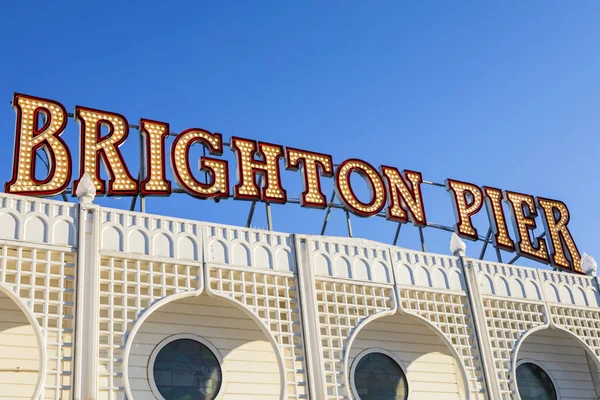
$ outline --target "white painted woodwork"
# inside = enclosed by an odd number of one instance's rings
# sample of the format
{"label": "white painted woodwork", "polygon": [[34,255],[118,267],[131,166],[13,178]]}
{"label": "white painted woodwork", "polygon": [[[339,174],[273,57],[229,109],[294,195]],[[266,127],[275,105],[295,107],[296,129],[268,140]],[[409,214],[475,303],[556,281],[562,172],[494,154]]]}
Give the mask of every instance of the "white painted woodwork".
{"label": "white painted woodwork", "polygon": [[133,342],[130,358],[129,374],[131,387],[136,400],[155,400],[148,381],[147,366],[153,349],[164,339],[174,334],[192,334],[202,337],[216,347],[223,359],[222,372],[224,380],[223,399],[265,400],[278,399],[281,388],[278,362],[272,345],[258,325],[240,309],[225,300],[213,298],[206,295],[183,299],[169,303],[160,308],[144,321]]}
{"label": "white painted woodwork", "polygon": [[541,366],[549,373],[555,384],[561,400],[573,400],[594,399],[596,395],[590,370],[584,348],[570,334],[554,329],[545,329],[534,333],[527,337],[520,348],[518,355],[518,360],[530,360]]}
{"label": "white painted woodwork", "polygon": [[[146,366],[152,349],[165,337],[177,333],[192,333],[206,338],[222,352],[226,379],[222,400],[277,399],[285,387],[284,400],[348,400],[347,369],[360,350],[378,346],[393,352],[405,365],[412,399],[517,400],[511,369],[515,361],[514,349],[527,336],[517,357],[539,360],[556,380],[562,400],[600,398],[599,382],[595,390],[583,348],[587,348],[592,363],[600,364],[600,291],[598,278],[460,257],[415,251],[357,238],[342,238],[280,233],[105,208],[91,203],[82,208],[76,204],[0,193],[0,286],[19,298],[31,319],[5,294],[0,297],[0,399],[31,398],[34,390],[40,391],[38,399],[71,400],[125,399],[127,390],[133,391],[128,400],[151,399]],[[45,349],[37,349],[37,332],[44,337]],[[39,373],[41,353],[47,369]],[[153,314],[147,311],[166,303]]]}
{"label": "white painted woodwork", "polygon": [[[354,361],[355,357],[363,351],[374,347],[386,350],[394,355],[402,362],[401,366],[408,380],[409,392],[409,400],[457,400],[461,399],[459,388],[462,384],[462,378],[458,375],[456,361],[438,335],[421,321],[413,317],[398,314],[390,316],[386,316],[370,322],[359,332],[350,349],[349,368]],[[353,379],[350,375],[350,385],[353,386]]]}
{"label": "white painted woodwork", "polygon": [[23,312],[15,302],[5,294],[0,291],[0,399],[6,400],[13,399],[30,399],[34,393],[39,373],[40,351],[34,329]]}

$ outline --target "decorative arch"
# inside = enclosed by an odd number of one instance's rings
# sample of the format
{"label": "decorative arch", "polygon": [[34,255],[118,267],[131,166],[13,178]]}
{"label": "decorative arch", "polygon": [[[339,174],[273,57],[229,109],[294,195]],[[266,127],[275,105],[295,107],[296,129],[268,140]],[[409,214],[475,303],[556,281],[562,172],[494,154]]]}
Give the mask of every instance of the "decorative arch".
{"label": "decorative arch", "polygon": [[[430,311],[423,311],[421,307],[424,301],[416,295],[423,289],[419,289],[395,287],[396,295],[400,302],[400,312],[417,318],[423,322],[435,332],[449,350],[451,355],[458,360],[457,365],[463,380],[461,387],[465,397],[469,399],[476,398],[479,391],[485,388],[482,378],[480,366],[480,360],[477,348],[471,350],[468,329],[462,328],[456,329],[456,324],[450,321],[440,322],[429,319]],[[445,294],[444,309],[446,313],[454,313],[455,307],[471,309],[465,293],[461,291],[453,291]],[[460,314],[456,316],[467,326],[471,323],[469,314]],[[453,342],[469,350],[464,354],[456,348]],[[432,295],[436,295],[435,291],[425,290]],[[411,300],[417,301],[404,301],[404,299]]]}
{"label": "decorative arch", "polygon": [[[254,322],[259,321],[258,327],[264,332],[274,348],[281,379],[280,398],[296,399],[301,396],[307,384],[307,374],[298,370],[306,371],[306,356],[303,343],[297,342],[290,336],[302,323],[299,311],[299,302],[297,286],[297,277],[291,272],[280,272],[274,273],[253,268],[228,267],[220,265],[205,264],[204,271],[207,295],[227,300],[251,317]],[[266,297],[274,282],[279,288],[274,294],[277,300],[273,302],[267,301]],[[232,279],[236,284],[222,284],[220,277],[223,273],[228,275],[227,281]],[[274,319],[270,316],[276,311],[280,317]],[[253,304],[262,304],[254,309]],[[281,302],[286,306],[280,306]],[[273,327],[274,322],[277,326]]]}
{"label": "decorative arch", "polygon": [[4,294],[14,302],[24,314],[28,321],[33,327],[34,329],[39,351],[39,371],[35,389],[32,399],[36,399],[40,397],[44,388],[44,383],[47,367],[47,351],[43,333],[39,323],[26,303],[12,291],[10,287],[4,283],[0,282],[0,293]]}
{"label": "decorative arch", "polygon": [[350,382],[351,377],[350,370],[350,350],[355,340],[363,328],[373,321],[389,316],[396,315],[404,315],[414,317],[419,320],[434,331],[436,336],[440,338],[449,351],[453,358],[457,361],[457,365],[460,371],[463,389],[465,396],[465,400],[471,400],[470,389],[468,386],[468,379],[463,360],[450,341],[440,329],[422,316],[403,311],[395,306],[393,309],[381,311],[366,318],[354,329],[353,333],[348,339],[344,348],[343,370],[345,387],[346,394],[349,398],[353,398]]}
{"label": "decorative arch", "polygon": [[351,349],[354,342],[356,338],[362,329],[368,324],[372,321],[379,319],[384,317],[393,315],[397,313],[397,304],[395,304],[393,309],[385,310],[379,312],[371,315],[361,321],[359,325],[355,327],[353,333],[346,341],[344,347],[343,370],[345,389],[346,395],[352,398],[352,392],[350,382],[350,376],[349,349]]}
{"label": "decorative arch", "polygon": [[[286,395],[286,373],[284,365],[284,359],[279,345],[265,322],[253,312],[244,304],[237,300],[215,292],[209,289],[211,288],[207,284],[207,294],[211,297],[217,298],[231,304],[243,312],[253,321],[258,325],[268,339],[273,349],[277,359],[280,375],[280,398],[284,399]],[[207,275],[206,279],[208,283],[209,278]]]}
{"label": "decorative arch", "polygon": [[131,348],[137,333],[145,321],[157,310],[169,303],[186,298],[199,296],[202,292],[202,288],[198,290],[182,292],[165,297],[156,302],[142,312],[138,319],[129,324],[126,335],[126,341],[124,349],[122,369],[123,373],[123,382],[126,398],[134,399],[129,382],[129,363]]}
{"label": "decorative arch", "polygon": [[600,371],[600,360],[592,348],[582,339],[570,331],[551,322],[532,328],[523,334],[515,345],[511,354],[510,371],[511,385],[516,395],[516,400],[520,400],[517,383],[516,372],[518,364],[518,355],[525,340],[530,336],[538,332],[551,329],[559,331],[566,334],[580,345],[587,355],[591,356],[596,369]]}
{"label": "decorative arch", "polygon": [[448,337],[444,333],[441,329],[433,324],[429,320],[425,318],[420,315],[407,312],[400,310],[399,313],[411,316],[417,318],[427,326],[433,330],[446,346],[451,354],[457,362],[459,370],[460,370],[463,389],[465,396],[465,400],[470,400],[471,398],[470,390],[469,386],[469,382],[466,370],[464,363],[463,358],[458,352]]}
{"label": "decorative arch", "polygon": [[15,213],[7,210],[3,210],[3,212],[0,212],[0,238],[14,240],[19,240],[22,226],[21,225],[19,216]]}
{"label": "decorative arch", "polygon": [[28,214],[23,223],[23,232],[22,236],[24,240],[29,241],[44,243],[48,242],[48,232],[50,224],[47,216],[41,213],[37,212],[32,212]]}
{"label": "decorative arch", "polygon": [[150,242],[150,255],[158,257],[162,257],[175,258],[175,241],[171,233],[167,231],[161,230],[154,230]]}

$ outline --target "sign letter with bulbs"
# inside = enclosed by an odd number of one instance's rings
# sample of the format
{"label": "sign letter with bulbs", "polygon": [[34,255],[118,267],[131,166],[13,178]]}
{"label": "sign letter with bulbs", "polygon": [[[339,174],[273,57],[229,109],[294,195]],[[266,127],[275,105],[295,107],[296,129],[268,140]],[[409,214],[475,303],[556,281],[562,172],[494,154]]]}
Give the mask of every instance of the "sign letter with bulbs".
{"label": "sign letter with bulbs", "polygon": [[[422,189],[424,182],[421,173],[385,165],[376,168],[367,162],[356,158],[350,158],[336,165],[330,155],[237,137],[225,143],[221,134],[197,128],[188,129],[178,134],[171,133],[168,123],[142,118],[137,129],[143,140],[141,152],[142,161],[137,179],[132,176],[121,150],[129,135],[130,126],[125,117],[119,114],[76,105],[73,118],[79,125],[79,179],[87,172],[92,178],[98,194],[119,195],[165,196],[172,194],[172,185],[167,175],[167,157],[171,166],[171,177],[181,190],[199,199],[232,198],[283,204],[289,200],[282,183],[282,169],[299,173],[303,188],[298,201],[303,207],[322,208],[331,207],[322,185],[324,178],[332,179],[336,195],[346,210],[360,217],[382,216],[397,223],[410,223],[419,227],[428,226]],[[489,240],[497,248],[539,261],[564,270],[582,273],[581,256],[569,229],[570,213],[564,202],[451,179],[444,182],[455,214],[454,231],[461,237],[472,240]],[[61,194],[72,184],[71,192],[75,193],[78,181],[71,182],[73,162],[64,138],[69,115],[63,105],[53,100],[16,93],[11,101],[16,114],[15,144],[12,177],[4,186],[7,193],[37,196],[55,196]],[[223,158],[226,145],[235,153],[237,181],[231,189],[229,162]],[[480,212],[485,205],[489,227],[488,238],[482,236],[475,226]],[[193,145],[204,154],[198,158],[198,172],[191,171]],[[544,228],[545,238],[535,233],[539,221]],[[357,180],[369,189],[366,195],[356,186]],[[102,179],[102,164],[107,180]],[[166,143],[173,137],[169,150]],[[512,223],[512,237],[508,227]]]}

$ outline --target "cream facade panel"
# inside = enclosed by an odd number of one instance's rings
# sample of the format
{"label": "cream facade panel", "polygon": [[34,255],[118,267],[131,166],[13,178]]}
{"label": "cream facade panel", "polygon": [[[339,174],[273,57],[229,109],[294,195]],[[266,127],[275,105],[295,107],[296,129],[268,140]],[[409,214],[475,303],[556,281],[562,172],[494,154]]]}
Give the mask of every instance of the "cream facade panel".
{"label": "cream facade panel", "polygon": [[448,400],[456,400],[464,398],[463,390],[464,384],[456,359],[436,332],[419,319],[408,315],[395,314],[383,317],[369,323],[358,333],[349,350],[349,365],[353,364],[357,355],[372,348],[384,350],[391,353],[401,362],[407,378],[410,396],[415,399]]}
{"label": "cream facade panel", "polygon": [[[587,355],[588,368],[586,372],[592,379],[595,396],[600,396],[600,386],[598,386],[598,367],[600,363],[597,337],[600,333],[599,314],[597,295],[598,291],[598,277],[577,276],[556,272],[476,261],[471,261],[470,265],[474,270],[481,294],[480,300],[485,317],[488,341],[495,374],[491,376],[501,399],[515,399],[518,393],[516,374],[521,348],[534,335],[551,330],[558,330],[565,340],[555,340],[557,347],[570,346],[576,342]],[[557,360],[561,359],[561,350],[556,349],[553,355]],[[533,358],[534,362],[541,364],[549,360]],[[560,386],[556,389],[561,392],[565,390]]]}
{"label": "cream facade panel", "polygon": [[[75,205],[58,202],[14,196],[2,195],[0,199],[0,250],[0,291],[3,309],[0,313],[1,328],[0,335],[3,345],[0,355],[0,368],[5,381],[10,378],[13,383],[3,384],[1,395],[7,398],[30,398],[67,399],[73,396],[74,345],[77,259],[76,238],[76,227],[78,223],[78,216]],[[15,340],[14,334],[21,336],[23,349],[9,344]]]}
{"label": "cream facade panel", "polygon": [[0,399],[31,399],[35,392],[40,371],[41,356],[39,342],[35,328],[30,322],[23,311],[13,299],[0,291],[0,314],[2,318],[0,322],[0,375]]}
{"label": "cream facade panel", "polygon": [[179,334],[188,334],[195,335],[211,343],[217,350],[222,359],[223,390],[221,398],[278,399],[281,391],[281,379],[276,350],[256,321],[229,301],[210,297],[205,294],[189,297],[166,304],[157,310],[141,325],[132,344],[129,368],[129,381],[134,399],[155,399],[149,376],[150,357],[156,346],[164,340]]}
{"label": "cream facade panel", "polygon": [[179,337],[197,338],[214,355],[223,375],[218,399],[357,399],[355,368],[366,354],[379,353],[396,363],[407,383],[409,400],[519,400],[517,367],[530,362],[547,372],[561,400],[590,399],[600,396],[600,295],[597,278],[476,260],[460,254],[450,256],[414,251],[361,239],[288,234],[108,209],[92,204],[74,204],[1,194],[0,199],[0,399],[162,399],[156,387],[153,365],[162,346]]}
{"label": "cream facade panel", "polygon": [[585,349],[570,335],[560,330],[554,329],[545,329],[533,333],[524,340],[517,355],[518,362],[533,361],[545,369],[552,379],[559,393],[561,400],[588,399],[594,399],[596,395],[593,379]]}

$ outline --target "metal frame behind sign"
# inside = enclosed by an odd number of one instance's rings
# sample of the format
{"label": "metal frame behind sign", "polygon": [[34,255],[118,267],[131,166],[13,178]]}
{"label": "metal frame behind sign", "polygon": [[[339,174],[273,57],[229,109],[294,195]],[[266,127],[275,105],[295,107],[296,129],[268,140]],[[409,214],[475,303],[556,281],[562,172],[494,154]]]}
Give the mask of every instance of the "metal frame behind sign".
{"label": "metal frame behind sign", "polygon": [[[326,207],[320,234],[325,235],[332,209],[344,210],[348,237],[353,237],[353,231],[349,212],[341,202],[336,202],[335,190],[333,190]],[[146,174],[146,157],[144,137],[141,133],[139,125],[129,124],[129,128],[138,132],[139,140],[140,167],[137,178],[140,185]],[[270,202],[262,200],[252,200],[248,214],[245,226],[250,227],[253,220],[257,203],[261,202],[265,203],[265,210],[268,230],[273,231],[273,222]],[[484,243],[478,258],[482,260],[485,256],[489,244],[493,244],[491,237],[493,228],[489,226],[486,236],[477,235],[476,241]],[[146,196],[142,195],[141,190],[132,197],[129,210],[134,212],[139,199],[139,211],[145,214],[146,206]],[[427,227],[449,232],[455,232],[453,227],[441,224],[427,222]],[[426,242],[423,227],[418,226],[419,238],[422,251],[426,252]],[[392,242],[393,246],[397,244],[403,223],[398,223]],[[43,158],[39,151],[35,155],[40,159],[48,171],[50,170],[49,157]],[[422,184],[438,187],[445,188],[445,184],[424,180]],[[64,201],[68,202],[68,194],[72,194],[72,188],[70,187],[60,195]],[[496,257],[498,262],[504,262],[499,248],[495,248]],[[300,199],[287,197],[287,203],[296,204],[301,204]],[[172,194],[187,194],[183,189],[173,187]],[[522,255],[516,255],[506,263],[513,265]],[[379,212],[374,216],[385,218],[387,217],[385,212]],[[258,187],[262,186],[263,177],[259,174],[258,181]],[[179,133],[169,132],[169,137],[176,137]],[[538,240],[546,236],[544,231],[537,238]],[[74,113],[66,113],[70,119],[74,118]],[[230,143],[224,141],[223,146],[230,147]],[[205,172],[205,181],[209,180],[206,172]],[[203,155],[206,155],[206,150],[203,146]],[[334,164],[334,168],[338,168],[338,164]],[[235,197],[230,194],[230,198]]]}
{"label": "metal frame behind sign", "polygon": [[[127,122],[129,129],[137,131],[139,136],[139,169],[136,181],[139,187],[137,194],[133,192],[129,210],[134,211],[139,200],[139,212],[146,213],[146,197],[142,190],[142,184],[147,174],[146,168],[147,164],[145,146],[147,145],[141,126]],[[320,234],[325,235],[332,209],[339,209],[344,210],[348,237],[353,237],[353,232],[349,209],[341,200],[336,202],[336,185],[328,201],[323,202],[325,214],[321,228]],[[493,230],[490,220],[486,236],[476,234],[469,238],[474,241],[483,243],[480,254],[478,259],[484,259],[489,244],[494,245],[497,261],[503,262],[501,251],[492,238]],[[245,226],[250,227],[253,220],[257,203],[261,202],[265,203],[265,209],[268,231],[273,231],[273,220],[271,210],[271,205],[269,200],[252,198]],[[434,223],[428,221],[421,225],[415,224],[418,229],[421,250],[426,252],[426,242],[423,227],[428,227],[448,232],[455,232],[455,227]],[[39,150],[44,150],[41,152],[36,150],[36,158],[40,160],[50,174],[52,159],[43,145]],[[397,244],[401,231],[402,225],[407,221],[400,221],[397,225],[392,242],[393,246]],[[422,179],[421,183],[432,186],[448,189],[447,185]],[[73,184],[61,193],[62,200],[68,202],[67,194],[73,194]],[[303,205],[301,198],[287,198],[284,202]],[[171,189],[170,194],[189,194],[183,189],[179,187]],[[385,212],[380,211],[369,215],[391,219]],[[513,264],[524,255],[519,253],[508,261],[508,264]],[[180,134],[169,131],[167,124],[166,137],[176,137]],[[222,198],[234,198],[235,194],[230,194],[212,199],[217,202]],[[263,175],[258,173],[258,187],[263,187]],[[46,123],[46,116],[43,112],[39,116],[42,125]],[[204,184],[209,182],[208,172],[204,171]],[[339,170],[340,164],[331,164],[335,173]],[[535,242],[545,237],[545,231],[535,238]],[[74,113],[66,113],[68,119],[76,119]],[[231,147],[231,143],[223,141],[223,147]],[[204,156],[206,156],[206,147],[202,146]],[[41,153],[46,154],[44,158]]]}

